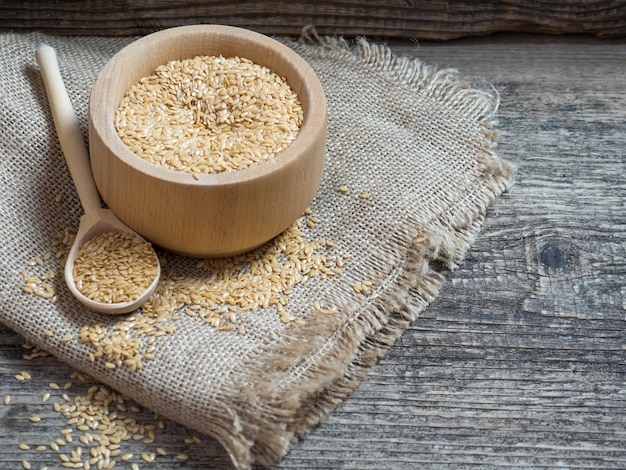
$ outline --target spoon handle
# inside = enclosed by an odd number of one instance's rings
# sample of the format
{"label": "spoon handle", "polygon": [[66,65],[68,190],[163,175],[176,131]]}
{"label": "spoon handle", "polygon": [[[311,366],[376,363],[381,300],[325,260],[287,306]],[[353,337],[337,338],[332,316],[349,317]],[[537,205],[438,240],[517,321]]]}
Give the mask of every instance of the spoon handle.
{"label": "spoon handle", "polygon": [[76,115],[61,76],[55,51],[51,46],[41,44],[35,55],[43,78],[56,130],[60,144],[85,213],[88,213],[102,208],[98,191],[94,181],[87,150]]}

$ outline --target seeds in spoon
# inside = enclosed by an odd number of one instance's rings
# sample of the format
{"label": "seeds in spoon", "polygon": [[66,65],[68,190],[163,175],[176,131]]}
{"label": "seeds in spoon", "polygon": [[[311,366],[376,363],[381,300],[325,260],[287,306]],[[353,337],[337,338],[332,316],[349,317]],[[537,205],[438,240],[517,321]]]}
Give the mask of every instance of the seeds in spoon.
{"label": "seeds in spoon", "polygon": [[74,263],[73,274],[74,282],[81,293],[92,300],[105,303],[118,303],[136,300],[150,285],[158,274],[158,261],[154,251],[149,243],[137,236],[129,233],[113,232],[104,232],[87,241],[80,249]]}

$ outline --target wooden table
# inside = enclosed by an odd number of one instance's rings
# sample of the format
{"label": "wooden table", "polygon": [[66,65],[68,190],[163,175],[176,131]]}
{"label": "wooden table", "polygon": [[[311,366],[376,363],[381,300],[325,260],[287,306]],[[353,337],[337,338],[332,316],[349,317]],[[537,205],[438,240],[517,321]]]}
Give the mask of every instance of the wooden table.
{"label": "wooden table", "polygon": [[[470,468],[626,468],[626,130],[626,39],[601,40],[584,37],[527,36],[498,35],[438,43],[393,43],[396,52],[418,56],[430,64],[453,67],[491,82],[500,94],[498,153],[517,165],[516,185],[490,211],[483,231],[457,272],[450,273],[440,295],[372,371],[359,388],[320,426],[299,443],[275,468],[357,468],[361,469]],[[66,383],[72,370],[48,357],[25,362],[20,337],[0,326],[0,358],[2,393],[12,395],[11,406],[0,406],[0,468],[21,468],[21,461],[29,457],[33,468],[60,468],[51,451],[18,450],[19,442],[50,442],[59,437],[60,427],[43,428],[49,435],[34,435],[26,417],[51,412],[40,400],[49,382]],[[142,469],[231,468],[227,457],[217,443],[205,437],[201,445],[183,442],[191,433],[169,421],[153,444],[129,443],[135,455],[162,447],[168,454],[147,465],[140,461]],[[23,370],[31,373],[31,380],[19,382],[13,376]],[[173,455],[183,452],[191,457],[184,463]],[[121,460],[115,468],[130,468]]]}

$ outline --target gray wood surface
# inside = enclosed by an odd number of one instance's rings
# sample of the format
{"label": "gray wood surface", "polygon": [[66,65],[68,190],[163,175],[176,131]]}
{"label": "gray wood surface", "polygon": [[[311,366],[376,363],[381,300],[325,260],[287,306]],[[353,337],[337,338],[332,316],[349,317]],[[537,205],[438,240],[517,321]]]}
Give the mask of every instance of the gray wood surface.
{"label": "gray wood surface", "polygon": [[440,40],[506,31],[560,34],[567,33],[586,33],[605,37],[626,35],[626,2],[619,0],[504,0],[485,2],[470,0],[443,1],[439,0],[317,0],[301,1],[279,0],[122,0],[104,2],[97,0],[25,0],[18,2],[11,0],[0,0],[0,30],[26,31],[35,29],[54,34],[78,35],[141,35],[169,27],[199,23],[214,23],[245,27],[267,34],[299,34],[304,26],[314,25],[320,34],[341,35],[374,35],[403,38],[434,39]]}
{"label": "gray wood surface", "polygon": [[[394,43],[395,50],[490,81],[500,93],[498,153],[517,165],[516,186],[491,209],[483,231],[459,269],[451,274],[438,297],[372,371],[360,387],[320,426],[294,447],[276,469],[553,468],[626,468],[626,128],[626,40],[600,41],[586,37],[498,36],[439,43]],[[44,428],[45,435],[36,435],[26,418],[34,414],[51,415],[49,405],[40,402],[49,382],[67,383],[71,370],[49,357],[25,362],[21,338],[0,326],[0,393],[13,396],[10,406],[0,405],[0,469],[20,468],[23,458],[32,461],[32,468],[60,468],[53,452],[19,451],[18,443],[46,443],[56,439],[64,422]],[[185,444],[189,432],[169,421],[152,445],[133,440],[127,445],[142,468],[167,469],[230,468],[227,457],[216,442],[204,438],[202,444]],[[150,464],[142,464],[137,455],[160,446],[169,453]],[[13,377],[21,371],[30,372],[32,379],[21,383]],[[183,451],[191,456],[187,462],[178,462],[174,455]],[[115,468],[131,468],[120,461]]]}

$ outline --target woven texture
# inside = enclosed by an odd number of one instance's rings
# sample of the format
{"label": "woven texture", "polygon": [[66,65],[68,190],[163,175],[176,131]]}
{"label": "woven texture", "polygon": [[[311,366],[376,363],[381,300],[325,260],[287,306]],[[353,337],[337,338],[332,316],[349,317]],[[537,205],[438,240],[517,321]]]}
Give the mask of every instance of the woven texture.
{"label": "woven texture", "polygon": [[[360,383],[370,366],[384,353],[437,294],[443,280],[442,270],[457,265],[480,230],[487,208],[511,183],[511,167],[493,153],[497,96],[487,85],[484,92],[461,80],[453,70],[439,70],[411,58],[396,57],[386,48],[362,40],[350,46],[338,39],[286,42],[309,62],[325,87],[329,112],[327,159],[321,187],[310,207],[317,223],[307,224],[311,216],[304,216],[300,231],[307,242],[330,241],[335,245],[316,244],[315,253],[344,260],[340,271],[333,276],[307,275],[283,296],[289,301],[285,309],[302,324],[281,322],[275,305],[235,313],[242,330],[219,331],[182,304],[172,306],[172,328],[154,340],[154,358],[144,357],[142,368],[134,372],[126,365],[108,370],[105,357],[89,360],[94,345],[77,341],[81,327],[99,325],[108,332],[126,318],[106,317],[86,310],[68,294],[61,275],[62,257],[29,264],[51,250],[53,239],[68,227],[76,228],[82,211],[57,140],[42,81],[33,54],[41,41],[55,47],[64,79],[86,137],[87,106],[91,85],[107,60],[133,38],[59,38],[36,34],[0,36],[0,209],[3,223],[0,227],[0,320],[35,344],[165,416],[219,439],[238,468],[274,462],[288,451],[290,443],[318,423]],[[60,273],[50,281],[58,302],[23,292],[23,269],[38,277],[51,270]],[[175,283],[178,275],[210,279],[192,260],[168,254],[165,282]],[[137,333],[141,351],[146,351],[149,339]],[[372,282],[363,293],[353,288],[365,280]],[[72,341],[60,341],[64,335],[72,335]]]}

